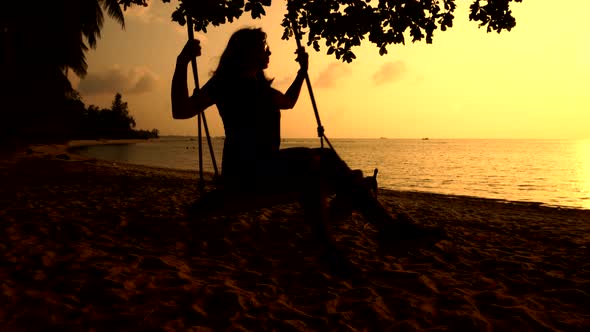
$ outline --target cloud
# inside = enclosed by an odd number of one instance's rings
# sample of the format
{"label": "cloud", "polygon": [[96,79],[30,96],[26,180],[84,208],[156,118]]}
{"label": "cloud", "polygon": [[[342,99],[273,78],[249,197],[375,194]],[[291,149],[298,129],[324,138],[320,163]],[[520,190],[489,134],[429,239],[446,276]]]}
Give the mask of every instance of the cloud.
{"label": "cloud", "polygon": [[406,64],[402,61],[396,61],[394,62],[389,62],[382,65],[373,75],[373,80],[376,85],[380,85],[393,82],[401,78],[405,74],[406,70]]}
{"label": "cloud", "polygon": [[155,7],[151,5],[146,7],[140,6],[132,6],[126,9],[124,13],[126,20],[127,18],[137,20],[143,23],[162,23],[167,22],[167,18],[164,16],[155,12],[156,11],[152,8]]}
{"label": "cloud", "polygon": [[272,85],[276,87],[277,88],[288,88],[293,81],[294,77],[290,76],[291,77],[287,76],[286,77],[276,78],[273,81]]}
{"label": "cloud", "polygon": [[159,78],[148,69],[144,67],[136,67],[128,69],[124,69],[118,66],[115,66],[101,73],[88,73],[86,77],[81,81],[78,87],[79,91],[86,94],[112,94],[116,92],[134,94],[139,94],[149,92],[153,90]]}
{"label": "cloud", "polygon": [[341,63],[332,63],[326,67],[323,71],[321,71],[314,85],[318,86],[320,88],[329,88],[333,87],[340,78],[347,76],[351,73],[350,67],[345,64]]}
{"label": "cloud", "polygon": [[[172,28],[174,32],[185,38],[187,37],[187,25],[181,26],[178,23],[171,20],[171,14],[169,6],[161,4],[156,5],[151,3],[148,7],[138,6],[130,6],[124,13],[126,21],[127,19],[147,25],[151,25],[158,24],[168,29]],[[194,31],[195,38],[199,39],[203,44],[206,44],[208,40],[205,33]]]}

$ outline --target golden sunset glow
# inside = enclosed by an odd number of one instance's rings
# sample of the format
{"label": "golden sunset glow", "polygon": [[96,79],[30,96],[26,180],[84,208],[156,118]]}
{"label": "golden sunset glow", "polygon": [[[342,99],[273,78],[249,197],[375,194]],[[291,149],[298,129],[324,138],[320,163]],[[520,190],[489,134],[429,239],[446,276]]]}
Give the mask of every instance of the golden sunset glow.
{"label": "golden sunset glow", "polygon": [[[511,32],[487,33],[468,20],[467,12],[470,1],[459,1],[453,28],[446,32],[437,31],[432,46],[423,43],[392,46],[386,56],[379,56],[377,48],[368,42],[356,50],[357,60],[350,64],[344,64],[325,54],[325,48],[319,54],[310,49],[310,75],[327,137],[459,138],[589,138],[590,112],[590,39],[584,15],[590,11],[590,1],[576,0],[562,3],[546,0],[525,0],[512,6],[518,24]],[[86,104],[108,105],[117,91],[122,93],[141,129],[158,128],[163,135],[197,135],[195,120],[173,120],[171,116],[169,90],[175,58],[187,39],[186,29],[170,21],[173,5],[152,1],[148,8],[132,8],[126,12],[126,30],[122,30],[113,22],[107,21],[97,50],[88,54],[89,74],[83,82],[73,82],[81,92]],[[246,17],[234,23],[211,29],[206,35],[198,34],[202,42],[203,56],[198,59],[201,84],[207,79],[232,32],[243,26],[261,26],[267,33],[272,55],[267,75],[275,78],[274,87],[284,91],[296,73],[297,65],[294,60],[295,40],[283,41],[280,23],[284,13],[284,1],[273,1],[273,7],[262,20],[254,21]],[[316,126],[306,89],[294,110],[283,112],[283,137],[315,137]],[[213,109],[207,113],[212,135],[224,135],[217,112]]]}
{"label": "golden sunset glow", "polygon": [[579,192],[583,193],[585,198],[581,205],[586,208],[590,208],[590,139],[578,141],[578,151],[577,151],[579,160],[578,175],[580,186],[580,188],[576,188]]}

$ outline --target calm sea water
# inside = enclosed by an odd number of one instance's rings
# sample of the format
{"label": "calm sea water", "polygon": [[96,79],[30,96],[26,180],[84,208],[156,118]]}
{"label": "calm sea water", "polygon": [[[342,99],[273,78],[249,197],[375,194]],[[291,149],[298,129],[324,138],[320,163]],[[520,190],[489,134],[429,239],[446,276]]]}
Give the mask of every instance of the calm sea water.
{"label": "calm sea water", "polygon": [[[590,140],[502,140],[432,139],[428,140],[412,139],[332,139],[331,142],[338,153],[352,168],[362,169],[368,176],[375,167],[379,169],[379,186],[389,189],[419,191],[500,199],[513,201],[536,202],[548,205],[590,209]],[[137,164],[196,171],[198,167],[198,155],[197,142],[194,138],[182,137],[165,137],[159,140],[133,144],[92,146],[81,148],[80,154],[96,158]],[[320,139],[284,139],[282,148],[302,146],[318,148]],[[220,167],[223,139],[215,138],[213,142],[215,156]],[[206,170],[213,172],[206,141],[203,141],[204,166]]]}

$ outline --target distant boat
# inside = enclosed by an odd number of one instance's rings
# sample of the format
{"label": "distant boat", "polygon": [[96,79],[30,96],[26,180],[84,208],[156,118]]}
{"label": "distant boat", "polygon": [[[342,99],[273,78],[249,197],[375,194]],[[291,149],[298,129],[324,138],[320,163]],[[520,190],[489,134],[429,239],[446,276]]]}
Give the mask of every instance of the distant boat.
{"label": "distant boat", "polygon": [[421,139],[423,140],[429,140],[429,138],[427,137],[423,138]]}
{"label": "distant boat", "polygon": [[386,137],[381,137],[378,139],[389,139]]}

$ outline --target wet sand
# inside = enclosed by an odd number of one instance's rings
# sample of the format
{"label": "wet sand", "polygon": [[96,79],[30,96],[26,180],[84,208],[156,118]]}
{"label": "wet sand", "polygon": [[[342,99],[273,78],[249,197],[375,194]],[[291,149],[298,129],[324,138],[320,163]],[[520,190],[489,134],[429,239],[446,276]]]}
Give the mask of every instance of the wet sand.
{"label": "wet sand", "polygon": [[378,247],[375,229],[356,213],[335,225],[338,245],[360,274],[352,279],[334,275],[320,258],[321,249],[303,218],[303,212],[296,201],[230,214],[221,212],[200,220],[187,216],[186,207],[199,196],[196,172],[166,170],[87,159],[66,153],[63,145],[37,146],[5,156],[0,161],[0,320],[1,331],[221,331],[225,330],[256,331],[586,331],[590,329],[590,210],[563,209],[532,204],[434,194],[380,190],[380,199],[390,210],[405,212],[423,224],[444,228],[450,238],[433,244],[407,243],[389,248]]}

